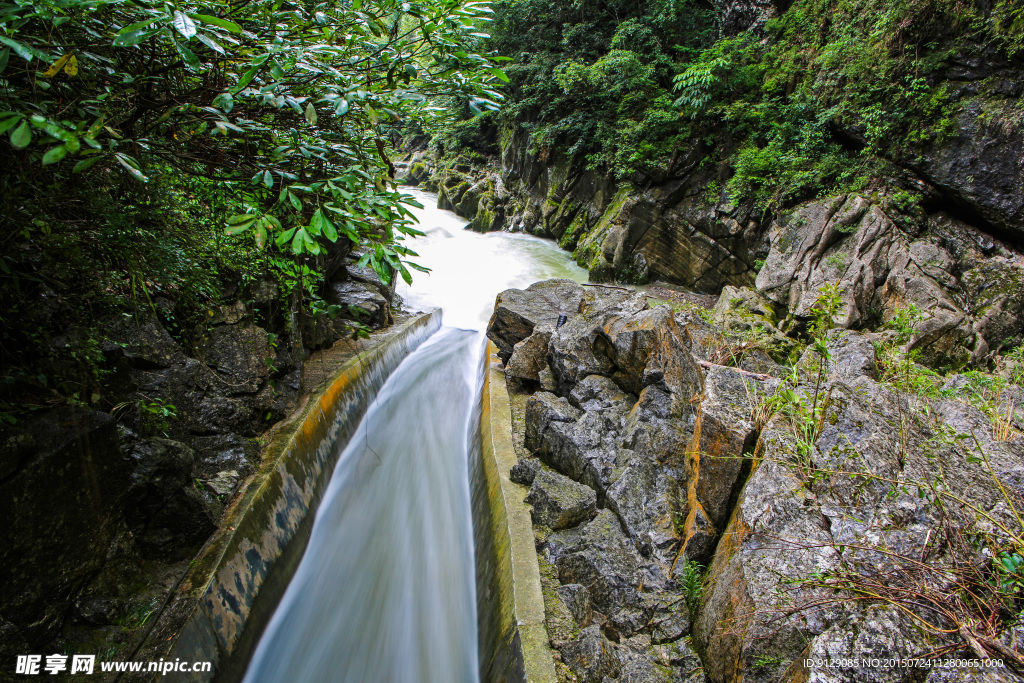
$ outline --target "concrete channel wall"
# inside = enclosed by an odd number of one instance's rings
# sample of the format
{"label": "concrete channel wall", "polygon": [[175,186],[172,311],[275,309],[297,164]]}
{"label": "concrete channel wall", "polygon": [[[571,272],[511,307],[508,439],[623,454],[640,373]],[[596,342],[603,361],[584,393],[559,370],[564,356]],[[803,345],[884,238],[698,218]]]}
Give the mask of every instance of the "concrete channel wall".
{"label": "concrete channel wall", "polygon": [[[339,455],[387,378],[403,359],[439,328],[441,317],[438,310],[409,319],[376,336],[357,353],[332,359],[328,353],[317,370],[326,378],[321,391],[310,396],[304,408],[273,435],[265,451],[260,469],[226,514],[221,528],[198,556],[134,660],[139,661],[212,661],[216,681],[239,681],[253,651],[305,550],[315,513]],[[211,674],[174,674],[175,680],[210,680]],[[124,676],[124,680],[154,680],[154,675]]]}
{"label": "concrete channel wall", "polygon": [[512,441],[511,411],[504,373],[494,345],[488,342],[480,414],[479,457],[470,465],[477,563],[477,594],[480,632],[481,680],[485,683],[556,683],[556,675],[545,624],[545,615],[538,560],[535,548],[530,509],[523,501],[528,489],[509,480],[509,471],[517,460]]}

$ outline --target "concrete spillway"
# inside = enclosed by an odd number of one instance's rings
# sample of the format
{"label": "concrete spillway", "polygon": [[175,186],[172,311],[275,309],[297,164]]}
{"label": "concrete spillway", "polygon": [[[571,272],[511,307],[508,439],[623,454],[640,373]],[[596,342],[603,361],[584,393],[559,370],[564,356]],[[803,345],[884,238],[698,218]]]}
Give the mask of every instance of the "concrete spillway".
{"label": "concrete spillway", "polygon": [[[420,227],[427,235],[412,244],[433,272],[402,292],[407,304],[418,308],[441,307],[444,326],[409,355],[388,378],[350,440],[337,444],[336,466],[315,519],[304,555],[261,637],[245,673],[245,683],[284,681],[414,681],[452,683],[523,678],[522,657],[493,652],[497,648],[522,647],[517,634],[511,643],[492,610],[501,610],[497,573],[506,568],[494,566],[493,519],[480,499],[488,496],[481,458],[480,409],[485,340],[482,334],[497,292],[551,277],[585,278],[585,274],[551,243],[520,235],[467,233],[463,221],[449,213],[427,207],[419,212]],[[470,503],[476,497],[476,543]],[[489,582],[478,601],[477,580]],[[433,197],[420,197],[426,206],[433,204]],[[477,492],[471,492],[471,471]]]}

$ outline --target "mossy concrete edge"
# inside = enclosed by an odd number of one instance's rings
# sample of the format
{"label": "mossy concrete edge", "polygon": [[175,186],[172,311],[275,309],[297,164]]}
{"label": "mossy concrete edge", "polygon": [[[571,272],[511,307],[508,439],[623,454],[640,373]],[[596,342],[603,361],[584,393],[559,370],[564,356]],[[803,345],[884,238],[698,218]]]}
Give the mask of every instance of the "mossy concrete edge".
{"label": "mossy concrete edge", "polygon": [[[512,441],[511,408],[503,368],[494,343],[488,342],[487,359],[482,396],[481,429],[481,456],[489,497],[494,552],[499,569],[498,585],[505,589],[511,589],[511,595],[497,595],[491,602],[502,622],[501,631],[512,634],[510,646],[515,649],[516,666],[520,661],[527,683],[558,683],[545,623],[545,611],[530,509],[524,502],[527,488],[512,482],[509,477],[510,470],[518,461]],[[495,671],[488,680],[497,680]],[[515,681],[519,674],[506,678]]]}
{"label": "mossy concrete edge", "polygon": [[[381,386],[402,360],[440,327],[441,313],[435,310],[412,318],[378,335],[361,351],[340,361],[328,379],[282,427],[275,430],[264,452],[259,470],[225,513],[222,524],[194,561],[135,660],[140,661],[212,661],[213,673],[176,673],[177,681],[240,680],[250,656],[304,552],[315,513],[343,446],[350,439]],[[150,680],[160,677],[145,673],[124,680]]]}

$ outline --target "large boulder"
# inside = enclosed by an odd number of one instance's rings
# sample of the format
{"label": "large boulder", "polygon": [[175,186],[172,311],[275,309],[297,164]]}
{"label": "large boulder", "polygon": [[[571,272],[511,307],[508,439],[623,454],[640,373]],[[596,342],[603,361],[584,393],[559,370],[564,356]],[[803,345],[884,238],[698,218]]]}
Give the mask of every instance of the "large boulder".
{"label": "large boulder", "polygon": [[5,475],[0,480],[0,516],[3,520],[3,542],[0,547],[0,629],[6,628],[35,647],[44,644],[57,632],[76,593],[102,569],[114,537],[124,528],[124,504],[132,466],[121,453],[114,419],[108,414],[76,407],[50,409],[29,421],[23,433],[0,448]]}
{"label": "large boulder", "polygon": [[536,472],[525,502],[532,506],[532,515],[534,523],[555,530],[574,525],[589,519],[595,511],[597,498],[595,492],[590,488],[559,474],[542,469]]}
{"label": "large boulder", "polygon": [[550,280],[537,283],[525,290],[511,289],[497,295],[494,311],[487,326],[487,335],[499,349],[499,356],[506,363],[514,350],[515,345],[532,335],[539,326],[546,326],[553,330],[557,324],[560,315],[572,315],[576,313],[584,296],[584,288],[570,280]]}
{"label": "large boulder", "polygon": [[[185,444],[165,438],[152,438],[133,443],[128,453],[135,466],[127,490],[131,524],[135,529],[140,548],[147,556],[165,559],[180,559],[190,556],[215,529],[217,512],[197,489],[194,474],[197,465],[195,452]],[[209,477],[208,481],[223,481],[224,477],[218,473]]]}
{"label": "large boulder", "polygon": [[[704,597],[694,628],[694,641],[703,655],[709,679],[714,683],[736,680],[801,680],[797,667],[780,679],[787,668],[813,653],[836,652],[848,645],[872,652],[919,653],[935,648],[939,633],[908,629],[903,616],[918,624],[938,617],[903,588],[914,586],[932,596],[951,590],[950,577],[987,559],[963,538],[988,538],[998,544],[1008,528],[1019,528],[1011,503],[1024,493],[1018,473],[1024,462],[1024,440],[998,440],[987,418],[977,409],[949,398],[932,402],[927,409],[862,375],[851,380],[832,381],[822,388],[828,402],[817,430],[807,432],[779,413],[762,432],[754,455],[756,463],[719,543],[706,579]],[[895,610],[879,609],[838,589],[860,583],[886,595],[877,604],[889,603]],[[764,669],[752,665],[758,660],[777,663]],[[842,676],[825,680],[862,680]],[[937,538],[962,539],[937,543]]]}
{"label": "large boulder", "polygon": [[941,214],[928,218],[925,231],[915,234],[904,231],[882,206],[856,194],[809,203],[772,223],[769,232],[771,249],[756,282],[759,291],[798,319],[810,317],[823,287],[836,282],[843,302],[834,320],[839,327],[856,328],[875,326],[892,320],[900,309],[914,305],[924,314],[913,330],[912,348],[922,349],[921,359],[932,365],[955,366],[981,362],[1003,346],[1019,343],[1024,325],[1024,267],[1013,258],[1005,247],[973,228]]}
{"label": "large boulder", "polygon": [[379,329],[387,325],[390,319],[390,305],[389,301],[378,288],[366,283],[353,280],[331,283],[328,298],[329,303],[342,307],[342,317],[355,320],[367,325],[373,329]]}
{"label": "large boulder", "polygon": [[230,393],[255,393],[263,382],[270,374],[276,355],[270,344],[270,336],[266,330],[255,325],[240,323],[219,325],[210,330],[199,345],[198,350],[201,359],[224,379],[225,389]]}

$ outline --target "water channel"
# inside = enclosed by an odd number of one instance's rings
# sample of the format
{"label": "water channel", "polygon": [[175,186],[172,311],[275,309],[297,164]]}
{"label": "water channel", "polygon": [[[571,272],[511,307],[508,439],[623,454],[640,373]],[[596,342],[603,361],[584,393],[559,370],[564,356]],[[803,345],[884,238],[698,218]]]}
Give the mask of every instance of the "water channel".
{"label": "water channel", "polygon": [[529,236],[504,233],[478,234],[464,229],[466,222],[452,213],[435,208],[437,198],[426,192],[412,191],[424,208],[415,211],[424,236],[409,243],[420,255],[415,261],[432,269],[430,275],[418,274],[412,286],[400,289],[407,308],[425,310],[439,306],[443,311],[443,327],[399,365],[380,391],[354,437],[343,450],[316,516],[307,549],[253,656],[244,680],[249,683],[338,681],[356,683],[464,683],[479,681],[476,590],[469,472],[485,342],[483,333],[497,294],[510,287],[522,288],[539,280],[557,277],[585,281],[588,274],[554,243]]}

